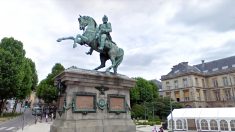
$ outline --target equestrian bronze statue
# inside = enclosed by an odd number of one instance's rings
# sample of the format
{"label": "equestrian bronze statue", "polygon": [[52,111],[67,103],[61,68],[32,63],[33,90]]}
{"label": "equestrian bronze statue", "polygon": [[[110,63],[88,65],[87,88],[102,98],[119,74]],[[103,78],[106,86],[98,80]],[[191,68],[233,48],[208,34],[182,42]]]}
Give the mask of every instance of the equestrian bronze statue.
{"label": "equestrian bronze statue", "polygon": [[108,20],[107,16],[104,16],[102,20],[103,20],[103,24],[101,24],[98,26],[93,18],[88,16],[81,16],[78,18],[79,24],[79,28],[84,31],[83,34],[79,34],[75,37],[72,36],[68,37],[59,38],[56,42],[60,42],[63,40],[72,40],[74,41],[73,46],[74,49],[78,44],[82,45],[86,45],[90,47],[89,51],[85,54],[90,55],[91,55],[94,50],[100,53],[100,59],[101,65],[95,68],[94,70],[97,70],[101,68],[105,67],[105,65],[106,61],[110,59],[112,63],[112,65],[107,68],[105,72],[109,72],[113,67],[114,74],[117,74],[117,68],[121,63],[123,59],[124,53],[124,49],[120,48],[113,42],[111,37],[109,33],[112,31],[111,26],[111,25],[108,21]]}

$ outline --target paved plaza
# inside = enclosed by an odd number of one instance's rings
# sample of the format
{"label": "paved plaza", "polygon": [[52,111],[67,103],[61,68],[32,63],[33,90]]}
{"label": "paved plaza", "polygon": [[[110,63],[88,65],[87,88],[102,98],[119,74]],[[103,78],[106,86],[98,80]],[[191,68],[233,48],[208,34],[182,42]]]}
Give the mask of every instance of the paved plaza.
{"label": "paved plaza", "polygon": [[[50,130],[50,124],[51,126],[52,122],[46,122],[40,123],[39,121],[39,123],[28,126],[26,126],[23,130],[21,129],[16,132],[49,132]],[[137,131],[138,132],[152,132],[152,131],[154,128],[154,126],[138,126],[136,127]],[[159,127],[161,126],[156,126],[156,129],[159,130]],[[164,132],[167,132],[165,129]]]}

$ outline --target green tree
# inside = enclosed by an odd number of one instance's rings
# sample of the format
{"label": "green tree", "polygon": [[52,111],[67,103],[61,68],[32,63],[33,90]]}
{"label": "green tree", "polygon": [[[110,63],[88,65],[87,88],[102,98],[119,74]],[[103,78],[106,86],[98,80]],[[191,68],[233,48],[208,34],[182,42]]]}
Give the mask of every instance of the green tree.
{"label": "green tree", "polygon": [[157,86],[153,83],[147,80],[140,77],[136,78],[135,77],[136,83],[135,87],[131,89],[130,94],[131,102],[131,106],[137,103],[137,104],[141,104],[145,102],[153,102],[158,96],[158,90]]}
{"label": "green tree", "polygon": [[1,48],[0,49],[0,84],[0,114],[2,114],[4,106],[5,103],[7,99],[14,97],[14,91],[18,90],[16,89],[18,88],[14,85],[18,85],[14,83],[13,83],[16,79],[17,81],[17,76],[14,74],[18,72],[17,65],[15,62],[15,59],[13,55],[8,51],[6,51]]}
{"label": "green tree", "polygon": [[32,83],[31,90],[35,90],[38,82],[38,77],[36,69],[36,66],[34,62],[29,58],[27,58],[27,60],[30,66],[32,74],[31,81],[32,79]]}
{"label": "green tree", "polygon": [[[23,73],[22,69],[23,65],[23,61],[25,53],[24,49],[23,48],[23,44],[19,41],[13,39],[15,38],[4,38],[1,40],[0,47],[3,51],[4,49],[2,56],[4,58],[10,59],[11,57],[11,61],[7,61],[1,58],[3,63],[0,64],[2,64],[1,69],[1,73],[4,78],[0,82],[4,85],[1,85],[1,91],[0,93],[2,93],[1,97],[2,99],[1,110],[0,112],[2,113],[4,106],[5,103],[7,99],[15,97],[15,96],[19,90],[19,88],[22,82],[23,78]],[[11,69],[11,71],[8,70]]]}
{"label": "green tree", "polygon": [[24,99],[28,96],[29,96],[31,92],[32,82],[32,73],[31,68],[29,63],[29,59],[25,58],[24,57],[24,62],[22,68],[22,69],[24,72],[22,73],[23,79],[20,86],[19,85],[18,90],[15,96],[15,102],[12,112],[15,113],[17,105],[19,101]]}
{"label": "green tree", "polygon": [[32,69],[30,64],[32,61],[25,57],[25,51],[23,48],[23,43],[13,38],[3,38],[1,41],[0,45],[1,53],[0,51],[1,56],[0,69],[0,88],[1,86],[0,91],[1,95],[0,96],[2,104],[1,103],[1,108],[0,113],[1,113],[5,103],[7,99],[13,98],[16,99],[16,102],[23,99],[29,95],[31,91],[32,83],[33,79],[32,74]]}
{"label": "green tree", "polygon": [[[140,77],[136,78],[135,77],[136,83],[135,87],[130,90],[130,99],[132,110],[131,109],[132,115],[132,117],[137,118],[137,117],[142,118],[148,118],[159,117],[162,119],[167,119],[165,118],[169,115],[171,108],[171,104],[173,109],[178,108],[182,108],[182,106],[180,103],[172,101],[170,101],[170,98],[160,97],[159,94],[157,85],[153,82]],[[140,109],[143,110],[142,112],[138,112],[140,111]],[[141,105],[142,107],[142,109],[140,107]]]}
{"label": "green tree", "polygon": [[144,118],[144,114],[143,113],[145,112],[144,107],[143,105],[136,104],[132,106],[131,117],[132,115],[132,117],[137,119],[138,118]]}
{"label": "green tree", "polygon": [[[130,99],[132,110],[132,117],[139,118],[137,117],[142,118],[147,116],[149,116],[144,114],[147,114],[147,110],[152,110],[155,108],[151,106],[155,105],[152,103],[155,102],[158,96],[158,89],[156,85],[152,82],[140,77],[136,78],[135,77],[136,83],[135,87],[130,90]],[[144,111],[145,112],[138,112],[140,108],[141,105],[143,109],[140,109]]]}
{"label": "green tree", "polygon": [[64,68],[60,63],[56,63],[55,66],[53,66],[51,74],[50,72],[47,77],[45,78],[47,79],[42,80],[39,84],[36,90],[36,94],[39,98],[43,99],[46,103],[51,103],[57,99],[58,92],[56,87],[54,85],[54,77],[56,76],[64,70]]}

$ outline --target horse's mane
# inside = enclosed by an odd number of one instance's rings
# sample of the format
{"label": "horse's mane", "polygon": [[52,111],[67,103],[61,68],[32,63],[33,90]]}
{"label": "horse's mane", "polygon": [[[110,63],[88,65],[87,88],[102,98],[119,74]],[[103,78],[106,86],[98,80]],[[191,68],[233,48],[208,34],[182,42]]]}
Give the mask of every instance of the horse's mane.
{"label": "horse's mane", "polygon": [[88,16],[85,16],[91,19],[95,24],[95,29],[97,27],[97,23],[96,22],[92,17]]}

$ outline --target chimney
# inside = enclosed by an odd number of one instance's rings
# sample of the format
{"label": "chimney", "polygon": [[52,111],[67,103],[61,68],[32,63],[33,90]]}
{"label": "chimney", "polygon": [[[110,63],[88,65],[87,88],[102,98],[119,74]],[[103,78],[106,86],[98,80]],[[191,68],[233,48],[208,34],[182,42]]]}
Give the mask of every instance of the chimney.
{"label": "chimney", "polygon": [[201,60],[202,64],[202,71],[204,71],[205,67],[205,62],[204,64],[205,60]]}

